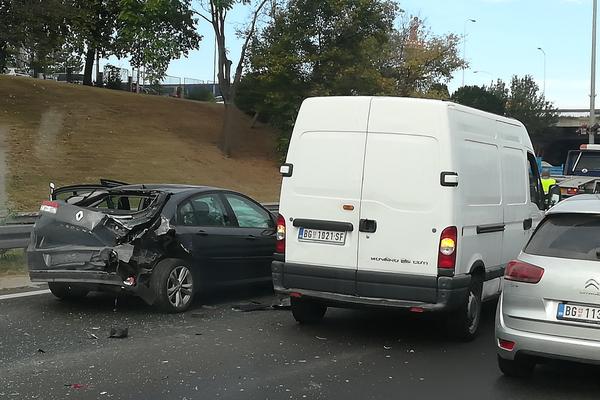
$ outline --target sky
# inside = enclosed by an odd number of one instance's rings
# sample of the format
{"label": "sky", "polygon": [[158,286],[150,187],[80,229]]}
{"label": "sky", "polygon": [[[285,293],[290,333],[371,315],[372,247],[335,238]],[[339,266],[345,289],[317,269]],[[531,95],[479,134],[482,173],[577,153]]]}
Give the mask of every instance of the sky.
{"label": "sky", "polygon": [[[397,3],[408,15],[415,15],[423,19],[433,34],[441,35],[449,33],[465,35],[464,50],[469,66],[464,73],[464,84],[469,85],[488,84],[497,77],[509,82],[512,75],[532,75],[542,89],[544,85],[544,55],[537,47],[542,47],[546,55],[546,98],[560,108],[589,108],[592,10],[592,0],[402,0]],[[211,25],[201,19],[198,28],[203,37],[199,50],[192,51],[187,57],[172,62],[167,73],[171,76],[193,78],[208,81],[213,81],[214,36]],[[235,65],[238,60],[242,40],[235,38],[235,31],[249,20],[249,7],[237,6],[229,16],[229,50]],[[463,71],[457,71],[449,83],[450,93],[462,85]],[[128,67],[126,60],[109,60],[113,64]],[[201,9],[197,1],[194,8]],[[477,22],[465,22],[472,18]]]}

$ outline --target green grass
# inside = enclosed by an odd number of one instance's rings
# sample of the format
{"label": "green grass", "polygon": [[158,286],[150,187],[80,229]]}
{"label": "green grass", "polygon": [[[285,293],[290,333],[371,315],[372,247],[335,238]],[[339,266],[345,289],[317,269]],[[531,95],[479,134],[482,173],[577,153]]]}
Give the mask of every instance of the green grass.
{"label": "green grass", "polygon": [[27,270],[25,253],[25,249],[13,249],[6,252],[0,255],[0,275],[9,274],[13,275],[16,274],[26,274]]}

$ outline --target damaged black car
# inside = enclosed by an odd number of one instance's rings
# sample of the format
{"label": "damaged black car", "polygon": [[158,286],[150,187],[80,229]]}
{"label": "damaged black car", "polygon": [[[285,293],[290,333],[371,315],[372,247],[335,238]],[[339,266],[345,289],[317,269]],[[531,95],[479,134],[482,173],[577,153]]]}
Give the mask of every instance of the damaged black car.
{"label": "damaged black car", "polygon": [[89,185],[71,186],[52,191],[52,200],[44,201],[33,230],[27,253],[30,279],[35,282],[47,282],[52,293],[62,299],[75,299],[84,297],[91,291],[125,291],[141,297],[146,303],[157,306],[167,312],[181,312],[189,308],[195,295],[214,286],[268,282],[271,278],[270,264],[275,247],[275,216],[253,199],[236,192],[208,187],[176,185],[123,185],[118,182],[108,181],[96,186]]}

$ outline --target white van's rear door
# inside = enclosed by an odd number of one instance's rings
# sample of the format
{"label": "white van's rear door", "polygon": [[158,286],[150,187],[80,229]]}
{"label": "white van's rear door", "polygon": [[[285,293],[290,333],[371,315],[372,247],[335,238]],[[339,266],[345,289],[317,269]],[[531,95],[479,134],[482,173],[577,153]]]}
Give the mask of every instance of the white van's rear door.
{"label": "white van's rear door", "polygon": [[358,287],[360,292],[362,278],[374,284],[381,283],[389,277],[386,273],[405,275],[437,276],[437,249],[442,228],[439,209],[446,199],[442,197],[440,181],[441,161],[440,146],[436,130],[439,130],[441,114],[438,108],[427,109],[427,105],[409,100],[373,99],[367,141],[360,217],[364,225],[359,240],[358,267]]}
{"label": "white van's rear door", "polygon": [[[359,211],[367,126],[370,98],[330,98],[310,99],[304,102],[294,129],[286,163],[293,166],[292,175],[283,179],[279,213],[285,218],[287,228],[285,258],[287,263],[319,267],[319,275],[330,274],[322,270],[330,267],[331,271],[351,270],[352,274],[343,274],[348,283],[347,292],[354,292],[354,276],[357,266]],[[335,280],[335,271],[328,279]]]}

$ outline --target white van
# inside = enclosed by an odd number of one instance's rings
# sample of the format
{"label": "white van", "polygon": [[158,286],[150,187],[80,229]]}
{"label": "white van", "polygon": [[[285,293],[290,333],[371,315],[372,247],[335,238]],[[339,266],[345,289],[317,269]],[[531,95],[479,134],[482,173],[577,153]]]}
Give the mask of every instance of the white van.
{"label": "white van", "polygon": [[473,338],[478,328],[482,301],[499,295],[505,265],[518,254],[542,216],[545,201],[532,145],[524,126],[517,121],[448,102],[407,98],[361,97],[308,98],[302,105],[293,131],[286,163],[281,168],[283,179],[280,202],[277,251],[272,266],[274,285],[277,292],[291,295],[294,318],[301,323],[316,323],[324,316],[327,306],[366,306],[403,308],[412,312],[447,311],[450,332],[463,339]]}

